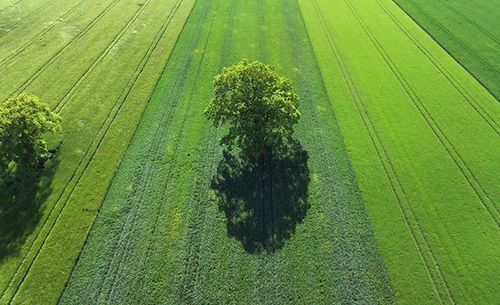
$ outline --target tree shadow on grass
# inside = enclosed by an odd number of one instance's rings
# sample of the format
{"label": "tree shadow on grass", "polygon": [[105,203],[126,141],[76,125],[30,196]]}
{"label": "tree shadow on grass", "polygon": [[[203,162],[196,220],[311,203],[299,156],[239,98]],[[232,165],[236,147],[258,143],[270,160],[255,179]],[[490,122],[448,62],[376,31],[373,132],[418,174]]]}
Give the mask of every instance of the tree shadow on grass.
{"label": "tree shadow on grass", "polygon": [[308,155],[298,141],[294,141],[283,153],[264,156],[258,160],[252,160],[227,151],[223,151],[223,158],[219,164],[217,173],[212,180],[212,187],[217,197],[219,208],[226,215],[228,235],[240,241],[247,252],[254,254],[264,252],[271,253],[282,248],[287,240],[294,234],[297,224],[303,220],[309,208],[308,200],[308,186],[310,181],[308,165]]}
{"label": "tree shadow on grass", "polygon": [[52,190],[51,183],[60,161],[56,157],[52,157],[46,164],[44,169],[28,171],[11,176],[4,174],[0,177],[0,262],[10,256],[17,254],[20,248],[23,244],[26,238],[34,229],[40,220],[41,216],[40,208]]}

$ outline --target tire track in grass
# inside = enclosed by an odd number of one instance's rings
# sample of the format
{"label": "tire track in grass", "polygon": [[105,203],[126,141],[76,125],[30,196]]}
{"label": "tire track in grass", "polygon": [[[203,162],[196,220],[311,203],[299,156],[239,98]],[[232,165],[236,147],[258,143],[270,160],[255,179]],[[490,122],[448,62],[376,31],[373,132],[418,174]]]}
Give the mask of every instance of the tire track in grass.
{"label": "tire track in grass", "polygon": [[[128,237],[118,241],[127,241],[122,252],[118,250],[119,243],[113,252],[113,256],[119,252],[121,256],[118,263],[118,268],[111,268],[112,261],[108,267],[108,273],[112,270],[116,270],[112,280],[111,288],[106,301],[109,301],[118,278],[118,273],[121,268],[121,265],[127,262],[127,255],[122,259],[124,253],[129,252],[130,240]],[[159,123],[153,138],[158,140],[153,142],[160,144],[156,146],[152,146],[148,155],[153,156],[152,160],[158,160],[163,152],[159,149],[165,144],[167,137],[162,137],[161,128],[164,124]],[[152,239],[155,235],[162,209],[166,200],[162,198],[155,214],[155,218],[153,228],[149,236],[149,241],[145,256],[140,265],[144,264],[145,260],[149,258],[152,250]],[[190,108],[192,98],[190,98],[183,117],[179,133],[174,143],[172,160],[176,160],[178,148]],[[168,99],[179,102],[182,89],[186,81],[187,73],[184,78],[180,78],[176,85],[173,86],[174,90],[171,95],[176,97]],[[196,65],[196,77],[198,79],[205,56],[206,47],[212,30],[213,21],[210,26],[206,41],[205,40],[202,57]],[[167,173],[164,184],[162,187],[163,191],[168,187],[174,166],[172,161],[167,169]],[[168,107],[164,107],[160,122],[170,121],[172,119],[174,112],[170,111],[166,117]],[[141,182],[146,179],[146,186],[142,189],[147,190],[152,178],[151,175],[141,178]],[[191,43],[193,48],[197,45],[202,36],[193,36]],[[186,64],[189,66],[183,71],[189,71],[192,64],[192,60],[186,58]],[[137,213],[132,216],[134,218],[129,230],[132,231],[135,226],[135,220]],[[136,204],[144,200],[141,196]],[[126,225],[122,227],[122,234],[125,230]],[[195,82],[191,91],[197,86]],[[206,9],[205,17],[210,10]],[[196,33],[201,34],[201,29]],[[145,271],[143,278],[146,276]],[[143,191],[142,194],[146,193]]]}
{"label": "tire track in grass", "polygon": [[464,20],[466,20],[470,24],[476,28],[486,36],[489,38],[498,45],[500,45],[500,40],[496,38],[493,34],[486,29],[484,28],[475,21],[464,14],[454,7],[453,7],[451,3],[448,3],[446,6],[442,0],[438,1],[435,1],[439,3],[444,7],[445,7],[454,13],[459,16]]}
{"label": "tire track in grass", "polygon": [[61,16],[49,26],[47,27],[41,32],[34,37],[29,41],[20,47],[16,50],[12,52],[6,57],[0,61],[0,68],[6,65],[10,61],[14,59],[24,50],[32,45],[52,29],[58,24],[63,21],[69,16],[73,13],[86,2],[89,0],[82,0],[74,6],[68,11],[63,15]]}
{"label": "tire track in grass", "polygon": [[139,6],[139,8],[134,14],[115,36],[111,42],[98,56],[92,63],[84,72],[77,81],[59,101],[56,105],[54,109],[56,113],[60,113],[64,108],[68,102],[74,95],[79,87],[87,78],[99,65],[110,53],[111,51],[117,44],[129,29],[141,15],[144,11],[146,7],[150,4],[152,0],[146,0],[143,5]]}
{"label": "tire track in grass", "polygon": [[332,34],[328,29],[322,16],[316,0],[310,1],[313,4],[315,12],[327,39],[332,53],[346,83],[348,88],[370,140],[384,169],[384,173],[388,181],[408,230],[418,252],[431,283],[439,300],[440,304],[445,304],[445,298],[454,305],[454,302],[443,279],[440,269],[426,240],[423,236],[423,232],[420,224],[409,202],[408,198],[386,150],[381,141],[362,99],[361,99],[348,70],[340,55],[338,47],[334,41]]}
{"label": "tire track in grass", "polygon": [[390,18],[398,27],[408,38],[433,64],[449,82],[460,94],[470,105],[496,133],[500,136],[500,126],[481,105],[479,101],[464,88],[462,86],[459,81],[457,81],[453,74],[446,69],[432,54],[423,44],[419,42],[417,38],[406,28],[402,24],[381,2],[380,0],[375,0],[378,4]]}
{"label": "tire track in grass", "polygon": [[0,38],[4,36],[8,33],[15,29],[20,24],[31,18],[44,10],[50,6],[56,3],[56,1],[49,1],[41,7],[32,12],[26,16],[22,17],[21,20],[18,21],[11,26],[11,27],[0,33]]}
{"label": "tire track in grass", "polygon": [[79,34],[74,37],[64,46],[55,53],[52,57],[36,70],[34,74],[33,74],[13,92],[8,96],[12,96],[17,93],[21,93],[49,67],[53,63],[62,56],[62,54],[66,49],[70,47],[72,43],[85,35],[95,24],[115,6],[120,0],[113,0],[110,4],[93,19]]}
{"label": "tire track in grass", "polygon": [[[72,194],[101,144],[107,133],[112,123],[121,109],[124,103],[134,86],[136,81],[142,73],[153,52],[161,39],[167,28],[164,28],[160,35],[157,35],[148,49],[140,64],[122,93],[119,99],[115,102],[115,106],[111,109],[110,113],[99,129],[99,131],[75,170],[69,181],[49,213],[44,223],[39,231],[25,257],[21,262],[16,272],[2,294],[7,290],[18,273],[25,260],[28,256],[40,236],[40,234],[47,224],[50,226],[49,232],[43,237],[43,241],[36,251],[32,261],[30,262],[27,270],[21,280],[16,289],[16,293],[27,275],[38,255],[53,229],[59,218],[64,208],[69,201]],[[56,211],[55,221],[51,225],[47,223],[62,199],[64,202],[58,212]],[[64,201],[63,197],[67,191],[68,187],[73,180],[76,179],[72,186]],[[79,169],[81,169],[79,173],[77,174]],[[10,300],[14,299],[14,295]]]}
{"label": "tire track in grass", "polygon": [[[198,279],[200,271],[200,253],[202,244],[201,239],[200,230],[196,229],[205,223],[207,204],[202,204],[201,192],[197,191],[193,196],[193,201],[196,205],[192,213],[189,226],[190,230],[187,238],[190,248],[185,258],[184,271],[182,278],[182,282],[179,286],[180,290],[179,294],[181,299],[189,304],[195,302],[196,298],[192,294]],[[214,157],[216,147],[215,140],[219,132],[219,128],[210,127],[206,145],[203,150],[207,163],[202,165],[203,169],[199,175],[196,175],[194,185],[198,185],[200,181],[209,181],[211,177],[215,174],[217,168],[214,166],[216,161]],[[233,40],[234,32],[225,34],[220,54],[222,55],[220,60],[219,67],[223,67],[228,61],[228,53]],[[232,30],[234,27],[234,22],[235,18],[234,14],[241,1],[232,1],[228,19],[228,29]],[[194,91],[193,88],[190,93],[190,99],[193,99]],[[206,45],[208,43],[209,37],[207,37]]]}
{"label": "tire track in grass", "polygon": [[[423,8],[414,1],[412,0],[408,0],[408,2],[412,3],[414,7],[430,20],[430,21],[442,31],[447,34],[449,38],[450,38],[466,51],[471,57],[475,59],[485,67],[492,72],[498,76],[496,77],[500,77],[500,72],[496,68],[492,66],[483,58],[479,55],[472,49],[468,46],[459,38],[451,32],[444,26],[435,18],[431,15]],[[414,20],[420,27],[420,23],[411,17],[413,21]],[[395,2],[403,11],[405,10],[402,8]],[[428,32],[431,37],[435,37],[433,36]],[[447,49],[443,47],[443,49]],[[454,56],[451,57],[455,58]]]}
{"label": "tire track in grass", "polygon": [[19,0],[15,2],[8,6],[3,9],[0,10],[0,14],[4,12],[4,11],[9,9],[22,2],[26,0]]}
{"label": "tire track in grass", "polygon": [[[113,263],[115,260],[116,254],[119,253],[118,262],[119,267],[122,263],[122,258],[124,253],[127,253],[129,244],[129,237],[124,235],[130,232],[135,226],[138,213],[131,208],[128,213],[120,234],[119,239],[114,248],[113,255],[107,268],[106,274],[103,280],[104,282],[100,286],[97,294],[98,298],[97,302],[99,302],[104,298],[104,302],[108,302],[113,290],[116,280],[117,274],[120,268],[112,268]],[[143,189],[148,189],[153,177],[148,171],[149,167],[145,164],[142,171],[141,180],[142,181],[146,180],[146,185]],[[157,159],[156,157],[160,152],[160,145],[155,146],[153,145],[149,151],[148,156],[153,156],[153,160]],[[106,279],[111,277],[112,281],[111,287],[108,292],[102,292]],[[131,207],[139,207],[139,202],[143,201],[146,192],[142,192],[139,198]],[[184,0],[180,0],[175,4],[170,14],[173,16]],[[121,243],[125,242],[125,239],[127,242],[123,251],[117,251]],[[167,106],[162,114],[162,123],[166,115]],[[131,197],[134,199],[138,189],[135,189],[133,194]],[[159,134],[160,125],[159,123],[155,134]],[[173,112],[169,112],[169,119],[173,114]],[[125,227],[130,227],[130,231],[126,231]],[[161,143],[161,141],[155,141],[156,144]],[[182,81],[181,77],[175,79]],[[117,271],[112,275],[110,274],[114,271]],[[167,25],[170,22],[166,22]],[[152,151],[156,148],[156,151]]]}
{"label": "tire track in grass", "polygon": [[360,17],[356,10],[348,1],[343,1],[346,3],[353,15],[361,26],[366,34],[396,78],[418,111],[421,116],[426,122],[454,162],[457,167],[460,171],[480,201],[483,207],[499,228],[500,224],[498,217],[499,210],[479,182],[474,174],[455,147],[442,130],[408,82],[391,59],[383,47]]}

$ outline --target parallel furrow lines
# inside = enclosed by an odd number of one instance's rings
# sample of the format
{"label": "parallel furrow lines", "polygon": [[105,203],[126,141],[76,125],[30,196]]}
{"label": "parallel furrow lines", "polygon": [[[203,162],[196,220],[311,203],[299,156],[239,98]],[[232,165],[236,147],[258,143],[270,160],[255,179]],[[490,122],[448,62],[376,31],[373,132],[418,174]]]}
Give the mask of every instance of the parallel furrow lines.
{"label": "parallel furrow lines", "polygon": [[[119,99],[115,102],[115,106],[111,110],[106,119],[102,124],[96,136],[80,161],[68,182],[49,213],[26,255],[23,259],[18,267],[16,272],[2,294],[9,288],[16,277],[25,261],[32,251],[36,251],[21,281],[16,288],[16,293],[27,275],[42,248],[59,219],[61,214],[84,173],[87,169],[94,156],[108,132],[112,123],[121,109],[124,103],[131,91],[136,81],[141,74],[153,51],[160,39],[152,41],[155,47],[149,49],[138,68],[122,93]],[[49,232],[43,238],[40,234],[48,226],[50,226]],[[37,250],[33,250],[39,238],[43,239]],[[52,218],[53,213],[56,218],[51,224],[47,221]],[[14,298],[14,294],[10,300]],[[58,206],[62,203],[61,207]]]}
{"label": "parallel furrow lines", "polygon": [[79,87],[87,78],[99,65],[110,53],[111,51],[117,44],[129,29],[134,23],[141,15],[146,7],[150,4],[151,0],[147,0],[135,13],[121,29],[115,36],[111,42],[98,56],[92,63],[83,73],[78,80],[55,106],[55,112],[60,113],[69,101],[74,95]]}
{"label": "parallel furrow lines", "polygon": [[398,27],[409,39],[433,64],[440,72],[470,105],[483,119],[494,131],[498,135],[500,135],[500,126],[481,105],[479,101],[476,100],[455,78],[452,73],[451,73],[434,57],[430,51],[426,49],[422,43],[406,28],[402,24],[381,2],[380,0],[376,0],[378,4],[390,18]]}
{"label": "parallel furrow lines", "polygon": [[26,0],[19,0],[15,2],[8,6],[3,9],[0,10],[0,14],[4,12],[4,11],[9,9],[22,2]]}
{"label": "parallel furrow lines", "polygon": [[[130,243],[130,238],[122,238],[122,234],[113,254],[113,258],[108,267],[106,278],[108,279],[110,272],[115,272],[111,279],[112,283],[107,299],[109,301],[118,278],[118,273],[121,269],[122,264],[126,262],[127,257],[123,255],[129,251]],[[164,107],[162,113],[161,120],[157,127],[153,138],[156,145],[151,146],[150,151],[148,155],[152,156],[150,162],[160,159],[162,152],[160,148],[164,146],[167,137],[162,136],[161,127],[166,125],[164,120],[171,121],[175,111],[168,107]],[[141,264],[150,257],[151,250],[153,243],[150,241],[153,239],[160,217],[161,211],[166,201],[163,197],[158,207],[151,233],[149,236],[149,244]],[[179,132],[174,142],[172,160],[177,158],[178,149],[188,114],[190,110],[190,105],[193,99],[190,98],[184,114]],[[175,97],[168,99],[179,103],[181,91],[186,80],[187,74],[184,78],[178,77],[175,81],[177,84],[173,86],[174,90],[171,94]],[[143,200],[143,196],[146,194],[153,177],[145,172],[143,172],[144,176],[141,177],[141,181],[146,180],[146,185],[140,189],[142,190],[139,200],[137,200],[135,205],[137,205]],[[166,176],[162,190],[166,190],[171,180],[175,162],[172,161],[166,170]],[[198,63],[194,63],[197,68],[196,73],[197,78],[200,73],[203,61],[205,57],[207,43],[211,33],[212,25],[211,23],[207,39],[203,49],[202,57]],[[198,35],[192,37],[191,45],[195,46],[201,37]],[[134,213],[132,222],[130,226],[130,232],[136,225],[136,213]],[[118,268],[112,268],[114,258],[117,253],[119,254],[117,260]],[[189,58],[187,63],[188,67],[183,70],[188,72],[193,63]],[[123,251],[117,251],[121,243],[125,243]],[[126,223],[122,228],[122,233],[125,231]],[[196,84],[193,84],[192,91],[196,89]],[[201,34],[201,30],[197,34]],[[149,167],[153,167],[150,163]]]}
{"label": "parallel furrow lines", "polygon": [[495,223],[500,227],[500,223],[498,219],[498,209],[479,182],[474,174],[453,144],[442,130],[431,114],[400,71],[391,59],[383,47],[360,17],[353,6],[347,0],[346,3],[356,19],[363,29],[365,33],[396,77],[415,107],[431,129],[442,145],[446,150],[480,201],[487,212]]}
{"label": "parallel furrow lines", "polygon": [[[134,208],[138,208],[141,201],[142,202],[147,192],[143,191],[139,196],[135,196],[138,189],[135,189],[131,196],[132,199],[139,197],[138,200],[134,200],[136,204],[131,204],[132,208],[128,212],[126,220],[122,228],[118,241],[114,247],[113,256],[107,268],[106,274],[103,280],[106,281],[106,279],[111,278],[112,282],[110,289],[106,292],[101,290],[104,288],[104,283],[101,283],[97,294],[99,303],[103,298],[107,302],[111,296],[116,282],[117,273],[119,268],[112,268],[114,263],[117,259],[117,264],[121,265],[123,255],[128,252],[128,247],[129,243],[127,242],[123,251],[119,251],[117,250],[124,241],[129,241],[129,234],[135,226],[137,218],[137,213]],[[151,182],[154,170],[152,164],[144,164],[141,177],[141,181],[146,180],[146,185],[143,190],[148,190]],[[171,10],[161,30],[161,36],[165,32],[173,17],[181,5],[183,1],[178,1]],[[152,162],[157,159],[158,154],[160,153],[161,141],[155,141],[151,147],[148,153],[148,156],[152,156]],[[171,110],[170,115],[173,114],[172,108],[165,107],[165,111],[162,114],[162,124],[165,117],[166,117],[167,109]],[[159,123],[155,134],[157,134],[163,125]],[[130,227],[130,230],[126,231],[126,227]],[[118,252],[119,257],[115,256]],[[179,81],[183,78],[179,77]],[[114,272],[113,276],[110,274]]]}
{"label": "parallel furrow lines", "polygon": [[12,96],[23,91],[35,80],[53,63],[61,57],[64,51],[70,47],[72,43],[85,35],[96,23],[116,5],[120,0],[114,0],[89,23],[79,34],[74,37],[64,46],[59,50],[46,62],[41,66],[22,84],[13,92],[8,96]]}
{"label": "parallel furrow lines", "polygon": [[[459,38],[455,34],[450,31],[435,18],[431,15],[423,8],[414,1],[412,0],[407,0],[418,10],[425,16],[435,25],[445,33],[454,41],[466,51],[469,55],[475,59],[489,70],[499,76],[500,72],[489,63],[475,51],[468,46]],[[415,19],[414,21],[419,24]],[[395,2],[398,6],[400,5]]]}
{"label": "parallel furrow lines", "polygon": [[315,0],[312,3],[329,44],[330,48],[345,81],[348,86],[349,91],[364,125],[366,131],[382,165],[386,176],[406,225],[422,261],[431,283],[441,304],[445,303],[444,299],[448,296],[451,303],[454,303],[453,299],[449,298],[449,293],[445,291],[445,296],[438,286],[445,285],[439,267],[436,262],[428,244],[423,236],[423,232],[420,224],[411,206],[390,158],[385,147],[383,145],[371,119],[368,114],[367,109],[356,88],[348,70],[340,55],[340,52],[334,40],[333,35],[328,29],[318,6]]}
{"label": "parallel furrow lines", "polygon": [[[202,203],[201,192],[195,192],[193,200],[195,204],[195,208],[192,214],[188,239],[187,243],[190,247],[186,259],[185,268],[180,287],[180,298],[188,303],[195,302],[189,296],[189,290],[196,281],[200,272],[200,249],[202,244],[199,235],[201,230],[196,230],[200,226],[204,226],[207,204]],[[215,174],[216,169],[215,165],[216,159],[214,158],[216,146],[215,143],[218,133],[218,129],[211,127],[207,136],[206,144],[202,154],[207,162],[203,166],[203,170],[201,174],[196,176],[196,181],[209,181],[211,176]],[[228,56],[233,34],[225,34],[220,54],[222,54],[219,66],[222,67],[227,63]],[[231,8],[229,14],[228,29],[234,28],[234,13],[241,1],[236,1],[231,3]],[[191,90],[191,94],[190,99],[193,99],[194,90]],[[194,185],[199,185],[195,181]]]}
{"label": "parallel furrow lines", "polygon": [[20,24],[28,20],[34,16],[41,12],[50,6],[56,3],[56,1],[48,1],[48,2],[36,10],[25,16],[15,23],[10,27],[4,31],[3,30],[0,34],[0,37],[4,36],[8,33],[15,29]]}
{"label": "parallel furrow lines", "polygon": [[11,53],[6,57],[0,61],[0,68],[7,64],[10,61],[14,59],[23,51],[32,45],[52,29],[58,24],[63,21],[80,7],[89,0],[83,0],[79,2],[63,15],[59,17],[56,21],[53,22],[41,32],[38,34],[25,44],[20,47],[16,50]]}
{"label": "parallel furrow lines", "polygon": [[496,43],[498,45],[500,45],[500,40],[496,38],[493,34],[486,29],[484,28],[475,21],[468,17],[460,11],[454,7],[453,7],[452,3],[448,2],[446,5],[443,1],[436,1],[439,3],[444,7],[445,7],[459,16],[470,24],[476,28],[486,36]]}

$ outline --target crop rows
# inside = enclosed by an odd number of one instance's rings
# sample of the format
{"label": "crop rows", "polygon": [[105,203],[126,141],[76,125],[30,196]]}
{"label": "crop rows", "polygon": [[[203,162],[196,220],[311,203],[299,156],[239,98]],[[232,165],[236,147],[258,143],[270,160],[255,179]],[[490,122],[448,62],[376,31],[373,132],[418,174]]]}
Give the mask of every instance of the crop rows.
{"label": "crop rows", "polygon": [[[347,301],[357,298],[367,301],[389,302],[391,297],[382,262],[373,239],[349,241],[343,237],[361,234],[370,235],[367,218],[355,189],[345,152],[330,110],[324,114],[315,113],[320,104],[329,105],[324,98],[312,98],[324,93],[318,70],[314,70],[314,57],[308,41],[299,41],[305,31],[297,3],[285,1],[264,4],[257,1],[221,1],[197,2],[188,22],[165,69],[164,73],[120,167],[61,301],[62,303],[89,302],[132,303],[140,301],[151,303],[169,303],[206,301],[214,303],[235,300],[250,303],[267,303],[272,295],[275,303],[301,299],[305,302],[327,302],[337,298]],[[201,113],[210,97],[210,80],[221,67],[238,60],[242,57],[257,58],[270,62],[299,84],[299,94],[304,97],[303,109],[308,113],[299,133],[311,156],[311,167],[319,178],[312,187],[311,216],[289,247],[273,255],[253,256],[246,253],[239,241],[227,237],[225,221],[211,196],[210,181],[216,171],[222,153],[217,147],[218,133],[207,125]],[[298,58],[298,53],[308,59],[289,65],[292,58]],[[322,124],[333,127],[318,132]]]}
{"label": "crop rows", "polygon": [[[377,0],[327,4],[323,1],[315,1],[315,5],[301,3],[305,17],[330,95],[339,116],[364,197],[395,289],[400,302],[414,302],[420,298],[427,300],[438,297],[440,304],[495,297],[490,294],[475,294],[475,289],[484,289],[484,282],[466,290],[461,287],[463,282],[456,279],[457,265],[465,261],[482,269],[483,264],[476,261],[478,254],[468,246],[458,242],[450,243],[442,234],[455,234],[459,231],[468,231],[472,239],[471,228],[463,229],[464,218],[460,220],[451,214],[463,212],[482,222],[491,234],[498,228],[498,197],[491,180],[486,173],[494,171],[494,157],[475,158],[478,152],[467,149],[465,143],[472,140],[469,132],[460,137],[453,129],[450,115],[439,110],[446,103],[453,101],[457,107],[478,118],[470,127],[479,130],[490,139],[479,144],[490,149],[487,154],[498,149],[492,139],[498,135],[498,111],[494,109],[493,98],[469,78],[437,48],[400,13],[386,1]],[[430,74],[435,69],[448,84],[441,82],[441,104],[434,104],[432,93],[423,91],[424,84],[437,77],[429,76],[417,80],[415,73]],[[418,160],[432,160],[427,157],[446,160],[445,171],[449,179],[458,179],[457,169],[463,180],[449,185],[450,192],[442,193],[446,181],[436,177],[433,167]],[[339,27],[337,21],[360,34],[359,38],[351,44]],[[419,146],[425,146],[427,151],[415,155],[405,147],[416,135]],[[372,68],[378,77],[376,81],[359,73],[363,64]],[[353,47],[354,43],[366,52],[374,52],[375,56],[367,60]],[[374,104],[373,94],[378,90],[385,93],[385,101]],[[410,70],[405,60],[411,56],[412,61],[418,63],[422,68]],[[435,193],[431,184],[421,185],[419,181],[434,181],[441,188]],[[396,52],[401,49],[421,52],[421,56]],[[340,77],[345,80],[345,89],[331,81]],[[401,248],[414,250],[401,253],[398,259],[392,253]],[[353,128],[356,113],[359,117],[361,129]],[[489,271],[476,269],[468,276],[476,276]],[[388,188],[380,190],[380,179],[387,181]],[[404,117],[407,122],[394,120],[394,128],[389,122],[397,117]],[[338,67],[332,70],[331,57],[336,58]],[[450,194],[459,190],[466,199]],[[491,247],[485,246],[486,238],[479,247],[493,251]],[[385,15],[369,15],[378,9]],[[447,198],[456,205],[440,203]],[[405,128],[416,128],[419,124],[418,134]],[[396,117],[390,106],[401,111]],[[463,99],[448,99],[447,95],[458,96]],[[395,208],[382,202],[396,202]],[[396,241],[409,246],[393,246]],[[395,222],[399,223],[392,228],[386,224]],[[410,43],[415,49],[406,48],[406,43]],[[372,142],[372,147],[366,147],[366,141]],[[379,87],[371,87],[371,83],[379,83]],[[342,102],[346,97],[354,103]],[[413,162],[405,165],[405,158]],[[459,232],[461,238],[471,240]],[[424,132],[423,124],[430,129]],[[413,274],[411,279],[404,274]],[[403,233],[406,226],[408,235]],[[408,267],[415,269],[409,273]],[[427,177],[431,172],[434,178]],[[479,210],[472,205],[478,204]],[[422,279],[427,274],[428,280]]]}
{"label": "crop rows", "polygon": [[495,15],[496,9],[494,2],[478,1],[473,3],[466,1],[447,2],[441,1],[413,0],[397,0],[396,3],[403,9],[424,29],[489,90],[498,99],[500,95],[497,81],[500,76],[499,58],[494,50],[500,46],[500,33],[496,24],[499,17]]}
{"label": "crop rows", "polygon": [[[52,237],[54,228],[60,227],[61,217],[68,217],[66,207],[69,201],[73,205],[82,199],[74,198],[74,192],[81,183],[81,178],[88,172],[89,164],[98,162],[95,158],[96,153],[103,150],[102,145],[104,139],[108,138],[108,142],[114,142],[107,137],[111,137],[108,132],[112,125],[116,125],[115,120],[118,114],[124,115],[123,112],[135,109],[140,110],[141,104],[131,105],[131,98],[136,99],[138,94],[143,96],[148,93],[146,88],[150,87],[148,78],[154,75],[154,71],[159,70],[153,66],[165,59],[165,55],[158,55],[164,52],[157,47],[162,39],[162,47],[172,45],[172,35],[170,34],[165,34],[175,16],[176,27],[179,22],[179,16],[175,15],[179,6],[173,6],[171,12],[164,18],[158,20],[163,22],[161,26],[152,38],[151,43],[145,52],[143,57],[136,67],[134,72],[131,71],[128,83],[123,89],[122,93],[118,95],[116,100],[104,120],[100,122],[99,132],[97,131],[93,140],[89,142],[88,150],[81,157],[78,164],[66,183],[57,198],[48,212],[48,214],[42,222],[33,240],[31,248],[27,251],[24,259],[20,263],[11,279],[9,286],[9,293],[2,293],[2,302],[8,298],[12,300],[20,290],[19,289],[29,273],[33,265],[39,257],[40,252],[46,244]],[[137,13],[124,25],[127,29],[137,17]],[[128,132],[114,129],[113,134],[121,133],[125,136]],[[143,11],[148,5],[137,6],[137,12]],[[86,237],[86,231],[76,233],[80,235],[79,239]],[[78,215],[83,210],[73,208],[73,213],[77,212],[73,217]],[[129,113],[129,119],[135,118],[138,119],[137,114]],[[86,223],[91,224],[92,218],[86,220],[81,222],[83,226]],[[74,88],[83,83],[81,79],[72,86]],[[155,55],[154,63],[150,63],[150,59],[154,51]],[[186,13],[186,5],[181,10],[181,16]],[[87,203],[89,205],[99,205],[100,201]],[[78,248],[83,240],[78,243],[76,239],[74,247]],[[130,110],[122,109],[126,101]],[[114,39],[110,45],[116,45],[119,39]],[[131,122],[125,122],[120,118],[120,124],[128,124]],[[112,167],[105,171],[112,175]],[[81,97],[84,93],[73,90],[70,92],[77,92]],[[104,56],[99,56],[96,58],[102,62]],[[142,88],[137,86],[137,82],[139,78]],[[117,35],[123,36],[124,31],[119,31]],[[105,48],[103,52],[109,53],[110,48]],[[64,111],[63,117],[67,117],[68,111]],[[147,72],[143,76],[146,65],[148,66]],[[58,283],[64,284],[63,277]],[[94,69],[99,65],[90,65]],[[102,75],[102,71],[99,71],[96,75]],[[106,180],[103,180],[103,186],[106,186]],[[130,97],[132,90],[134,90],[133,96]],[[119,153],[113,159],[119,158]],[[81,77],[89,75],[84,73]],[[162,10],[156,10],[161,14]],[[172,34],[175,34],[174,26]],[[146,89],[146,93],[140,91]],[[58,234],[62,233],[60,228]],[[77,255],[77,252],[70,255]],[[88,67],[86,71],[91,70]],[[68,101],[68,98],[62,100]],[[101,192],[107,190],[104,188]],[[134,128],[129,126],[128,129]],[[47,251],[55,251],[53,249]],[[145,105],[143,100],[142,105]],[[101,158],[104,156],[97,156]],[[105,149],[109,150],[109,147]],[[83,209],[84,211],[89,209]]]}

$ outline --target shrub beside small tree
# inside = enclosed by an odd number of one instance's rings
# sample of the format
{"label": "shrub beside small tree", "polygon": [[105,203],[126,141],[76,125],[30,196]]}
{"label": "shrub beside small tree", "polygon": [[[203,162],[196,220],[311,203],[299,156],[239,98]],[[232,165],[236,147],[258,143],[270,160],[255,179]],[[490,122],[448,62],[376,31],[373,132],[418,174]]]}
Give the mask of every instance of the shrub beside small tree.
{"label": "shrub beside small tree", "polygon": [[260,158],[267,153],[277,152],[288,144],[292,138],[294,125],[299,121],[301,114],[298,109],[299,97],[293,92],[291,82],[287,79],[278,75],[270,66],[256,61],[250,62],[244,60],[237,64],[224,69],[221,74],[216,76],[214,82],[214,97],[205,111],[206,115],[216,128],[224,124],[229,126],[228,134],[222,138],[221,144],[226,146],[230,150],[235,146],[239,147],[244,155],[248,157]]}
{"label": "shrub beside small tree", "polygon": [[0,167],[4,170],[8,167],[11,162],[15,162],[17,166],[35,168],[44,164],[47,154],[46,142],[42,138],[43,134],[50,132],[55,132],[61,129],[61,118],[35,96],[26,94],[20,94],[0,104]]}

